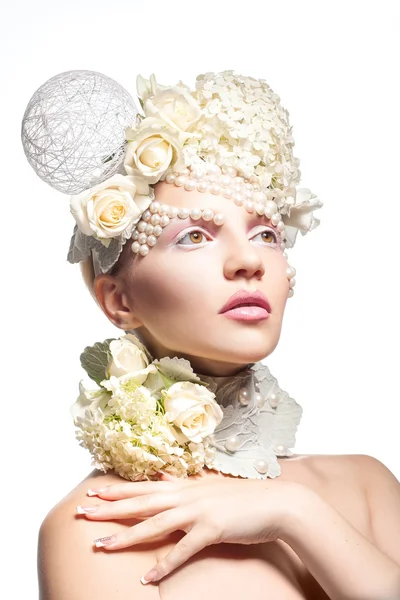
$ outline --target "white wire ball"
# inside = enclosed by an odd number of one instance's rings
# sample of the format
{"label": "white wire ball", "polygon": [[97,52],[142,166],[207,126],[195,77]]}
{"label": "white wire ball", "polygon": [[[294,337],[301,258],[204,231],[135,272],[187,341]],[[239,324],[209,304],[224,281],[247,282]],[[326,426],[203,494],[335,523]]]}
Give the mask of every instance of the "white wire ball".
{"label": "white wire ball", "polygon": [[134,101],[126,90],[114,80],[98,72],[83,70],[75,70],[58,74],[47,81],[36,91],[29,102],[23,118],[21,136],[25,153],[29,162],[40,178],[56,189],[67,194],[76,194],[104,181],[119,171],[123,165],[125,150],[125,127],[134,125],[138,114]]}

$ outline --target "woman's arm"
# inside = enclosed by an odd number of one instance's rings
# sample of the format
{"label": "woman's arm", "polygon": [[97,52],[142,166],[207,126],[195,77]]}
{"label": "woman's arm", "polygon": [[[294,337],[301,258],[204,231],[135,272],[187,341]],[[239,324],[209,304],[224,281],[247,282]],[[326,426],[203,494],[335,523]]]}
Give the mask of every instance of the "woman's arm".
{"label": "woman's arm", "polygon": [[363,470],[370,498],[371,516],[375,544],[372,543],[357,530],[336,510],[317,494],[307,488],[303,496],[299,495],[297,503],[293,503],[293,511],[286,521],[281,539],[290,545],[327,594],[331,600],[400,600],[400,484],[388,469],[371,457],[359,456],[359,463]]}
{"label": "woman's arm", "polygon": [[156,559],[156,553],[151,544],[143,544],[137,547],[128,548],[112,555],[107,555],[101,551],[93,548],[93,538],[97,536],[107,536],[112,532],[124,530],[128,525],[115,522],[93,523],[79,517],[74,518],[76,498],[55,507],[44,520],[39,535],[38,558],[38,568],[40,600],[110,600],[118,598],[118,600],[139,600],[145,596],[150,600],[159,600],[158,587],[144,588],[140,581],[140,577],[151,568]]}

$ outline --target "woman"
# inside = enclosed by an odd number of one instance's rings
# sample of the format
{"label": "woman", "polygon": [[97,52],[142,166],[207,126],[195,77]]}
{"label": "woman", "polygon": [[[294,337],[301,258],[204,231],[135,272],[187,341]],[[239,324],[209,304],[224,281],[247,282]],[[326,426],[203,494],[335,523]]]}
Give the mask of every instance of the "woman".
{"label": "woman", "polygon": [[[170,88],[138,78],[138,90],[144,113],[128,131],[123,159],[126,175],[100,173],[97,184],[86,185],[71,198],[71,210],[76,222],[68,259],[82,264],[86,282],[108,318],[127,335],[85,349],[81,363],[98,387],[92,392],[84,384],[72,410],[81,443],[92,452],[96,469],[53,509],[42,524],[39,541],[39,570],[42,599],[159,597],[164,598],[236,597],[301,599],[393,599],[400,596],[400,546],[393,532],[400,527],[400,490],[395,476],[371,456],[301,456],[290,453],[302,408],[284,392],[261,362],[278,344],[286,301],[293,293],[295,270],[288,265],[285,250],[293,245],[298,231],[305,233],[319,224],[311,213],[322,204],[306,190],[295,190],[299,177],[287,115],[267,83],[225,72],[198,77],[195,92],[181,84]],[[102,157],[107,169],[119,154],[117,150]],[[65,92],[78,76],[63,82]],[[24,128],[26,149],[30,133]],[[28,107],[25,124],[33,112]]]}

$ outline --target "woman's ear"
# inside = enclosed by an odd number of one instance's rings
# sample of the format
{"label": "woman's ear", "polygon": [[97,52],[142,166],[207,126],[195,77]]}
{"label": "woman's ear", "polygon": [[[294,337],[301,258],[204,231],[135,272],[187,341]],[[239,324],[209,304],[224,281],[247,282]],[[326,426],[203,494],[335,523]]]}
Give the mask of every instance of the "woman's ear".
{"label": "woman's ear", "polygon": [[121,283],[116,277],[105,274],[101,274],[96,277],[93,283],[93,287],[96,297],[104,312],[111,322],[117,327],[125,330],[134,329],[141,326],[142,322],[136,317],[133,311],[132,301],[128,297],[126,293],[123,289]]}

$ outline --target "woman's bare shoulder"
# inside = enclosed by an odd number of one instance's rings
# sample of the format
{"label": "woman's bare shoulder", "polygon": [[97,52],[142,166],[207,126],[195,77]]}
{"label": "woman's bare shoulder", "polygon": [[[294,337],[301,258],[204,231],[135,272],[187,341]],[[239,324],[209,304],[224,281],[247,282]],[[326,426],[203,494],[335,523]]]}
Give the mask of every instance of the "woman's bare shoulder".
{"label": "woman's bare shoulder", "polygon": [[106,474],[95,471],[90,474],[53,507],[42,523],[39,534],[38,553],[38,565],[40,600],[87,600],[87,598],[129,600],[133,597],[140,599],[145,592],[147,598],[159,599],[158,588],[153,586],[144,587],[140,581],[141,577],[156,564],[156,544],[142,544],[114,552],[97,549],[93,544],[94,539],[111,535],[135,524],[138,521],[89,521],[85,517],[76,514],[76,506],[98,504],[107,501],[87,496],[87,489],[121,481],[120,477],[112,473]]}

